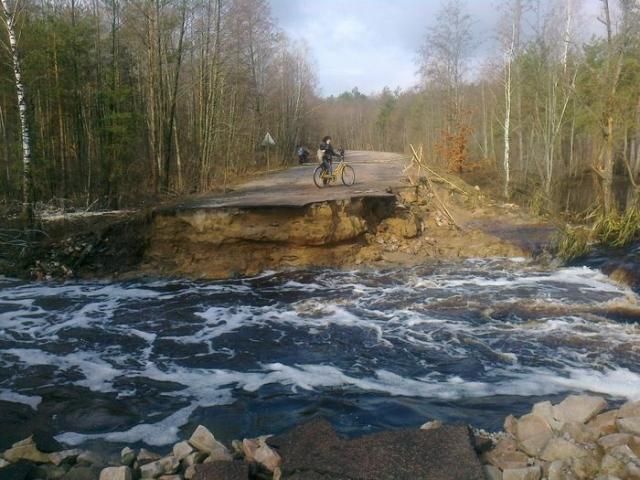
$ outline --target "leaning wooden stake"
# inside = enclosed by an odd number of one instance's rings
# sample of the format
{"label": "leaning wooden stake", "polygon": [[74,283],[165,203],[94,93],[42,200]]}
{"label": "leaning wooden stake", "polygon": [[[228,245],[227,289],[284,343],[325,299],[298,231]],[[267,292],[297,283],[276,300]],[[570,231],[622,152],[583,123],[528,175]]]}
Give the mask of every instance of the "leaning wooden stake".
{"label": "leaning wooden stake", "polygon": [[[436,192],[432,182],[429,177],[429,176],[425,176],[426,180],[429,187],[434,197],[442,210],[457,229],[461,229],[460,225],[458,224],[453,216],[444,203],[439,197]],[[419,168],[425,168],[432,172],[437,176],[442,179],[438,174],[429,169],[424,164],[422,156],[422,147],[420,147],[420,153],[417,153],[414,147],[410,144],[411,149],[413,154],[413,158],[415,162]]]}
{"label": "leaning wooden stake", "polygon": [[33,203],[32,186],[30,134],[27,115],[27,105],[25,91],[22,79],[20,61],[17,46],[17,37],[15,31],[15,24],[14,13],[9,9],[8,0],[0,0],[0,10],[3,15],[8,34],[10,51],[12,59],[19,115],[21,126],[22,145],[23,155],[23,216],[30,227],[33,223]]}

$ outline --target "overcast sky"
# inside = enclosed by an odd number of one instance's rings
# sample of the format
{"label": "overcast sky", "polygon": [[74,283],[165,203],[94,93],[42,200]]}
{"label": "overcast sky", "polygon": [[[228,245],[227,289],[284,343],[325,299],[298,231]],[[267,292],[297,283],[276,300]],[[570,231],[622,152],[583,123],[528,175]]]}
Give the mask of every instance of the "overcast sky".
{"label": "overcast sky", "polygon": [[[385,86],[407,88],[416,85],[416,52],[428,27],[432,23],[441,4],[441,0],[270,0],[273,14],[281,28],[293,39],[304,39],[309,46],[315,61],[322,95],[337,94],[356,86],[364,93],[379,91]],[[490,50],[498,16],[498,0],[467,0],[467,9],[473,20],[473,32],[476,46],[474,56],[477,63]],[[584,30],[595,31],[598,27],[595,21],[599,0],[579,0],[582,4]],[[561,0],[541,0],[558,4]]]}

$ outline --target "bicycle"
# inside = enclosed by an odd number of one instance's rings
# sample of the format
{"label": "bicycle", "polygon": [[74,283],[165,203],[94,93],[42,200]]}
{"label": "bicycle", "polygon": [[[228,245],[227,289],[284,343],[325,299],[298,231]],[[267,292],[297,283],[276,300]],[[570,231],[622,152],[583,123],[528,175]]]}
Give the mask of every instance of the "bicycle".
{"label": "bicycle", "polygon": [[333,169],[333,174],[326,171],[322,165],[318,166],[314,171],[313,178],[314,183],[319,189],[329,185],[330,183],[335,182],[340,178],[342,182],[345,186],[352,186],[355,182],[355,171],[350,165],[346,164],[344,154],[336,158],[340,158],[340,161],[337,166]]}

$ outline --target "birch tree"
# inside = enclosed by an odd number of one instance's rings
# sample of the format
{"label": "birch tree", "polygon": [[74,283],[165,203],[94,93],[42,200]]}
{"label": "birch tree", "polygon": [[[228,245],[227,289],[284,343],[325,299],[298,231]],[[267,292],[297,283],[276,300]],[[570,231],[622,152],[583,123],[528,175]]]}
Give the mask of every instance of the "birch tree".
{"label": "birch tree", "polygon": [[22,78],[22,72],[19,53],[18,49],[15,16],[17,5],[12,10],[9,4],[9,0],[0,0],[0,8],[7,31],[12,62],[18,108],[21,128],[23,177],[22,190],[23,215],[28,225],[32,225],[34,220],[33,213],[32,157],[31,148],[31,141],[27,110],[27,102],[24,84]]}

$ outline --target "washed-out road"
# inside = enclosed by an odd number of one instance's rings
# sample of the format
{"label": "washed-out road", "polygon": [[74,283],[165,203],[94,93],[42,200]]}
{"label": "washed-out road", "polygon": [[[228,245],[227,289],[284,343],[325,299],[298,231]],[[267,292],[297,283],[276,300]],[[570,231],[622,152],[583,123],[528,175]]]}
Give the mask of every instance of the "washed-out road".
{"label": "washed-out road", "polygon": [[355,197],[366,197],[389,196],[389,188],[407,185],[403,171],[408,161],[408,157],[401,154],[381,152],[355,151],[346,151],[346,162],[354,168],[357,180],[353,186],[344,186],[340,180],[324,188],[316,187],[312,178],[314,169],[319,165],[315,162],[282,170],[266,173],[244,183],[235,186],[224,194],[219,193],[191,198],[175,205],[179,209],[242,208],[265,207],[299,207],[312,203],[326,201],[347,199]]}

